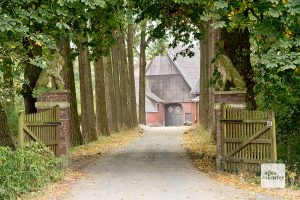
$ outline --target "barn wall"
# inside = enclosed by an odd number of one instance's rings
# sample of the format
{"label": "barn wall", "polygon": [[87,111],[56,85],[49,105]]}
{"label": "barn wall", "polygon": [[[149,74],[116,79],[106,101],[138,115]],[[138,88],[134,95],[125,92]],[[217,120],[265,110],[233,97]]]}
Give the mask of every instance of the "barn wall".
{"label": "barn wall", "polygon": [[160,98],[164,100],[165,103],[185,102],[189,102],[192,97],[191,97],[190,93],[190,89],[186,82],[184,80],[180,74],[176,75],[171,75],[150,76],[146,76],[147,84],[151,91]]}
{"label": "barn wall", "polygon": [[164,126],[165,124],[165,113],[164,104],[162,103],[157,103],[158,108],[158,112],[147,112],[146,115],[146,124],[149,126]]}
{"label": "barn wall", "polygon": [[192,102],[188,103],[181,103],[183,110],[182,119],[184,124],[185,120],[186,122],[185,118],[185,114],[187,113],[191,113],[191,120],[193,121],[190,121],[194,124],[197,123],[198,119],[197,118],[198,114],[197,116],[197,107],[195,102]]}
{"label": "barn wall", "polygon": [[[157,105],[159,109],[158,112],[147,112],[146,115],[146,124],[149,126],[165,126],[165,105],[162,103],[158,103]],[[187,113],[191,113],[191,115],[192,123],[194,124],[198,122],[198,117],[196,116],[199,116],[198,111],[198,103],[193,102],[190,102],[186,103],[179,103],[182,107],[183,111],[182,116],[182,126],[185,121],[185,114]]]}

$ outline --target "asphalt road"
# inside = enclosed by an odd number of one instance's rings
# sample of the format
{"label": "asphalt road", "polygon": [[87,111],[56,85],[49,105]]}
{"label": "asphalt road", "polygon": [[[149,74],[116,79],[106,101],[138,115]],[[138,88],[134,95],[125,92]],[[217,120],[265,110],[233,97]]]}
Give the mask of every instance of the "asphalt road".
{"label": "asphalt road", "polygon": [[205,174],[198,171],[194,167],[189,160],[184,149],[180,143],[180,139],[185,129],[184,127],[166,127],[162,128],[147,128],[143,136],[135,142],[124,148],[102,156],[97,160],[95,164],[90,166],[85,169],[89,177],[78,181],[72,186],[70,191],[58,199],[101,200],[177,200],[190,199],[194,200],[225,199],[262,199],[267,200],[272,198],[264,196],[260,194],[240,190],[219,182]]}

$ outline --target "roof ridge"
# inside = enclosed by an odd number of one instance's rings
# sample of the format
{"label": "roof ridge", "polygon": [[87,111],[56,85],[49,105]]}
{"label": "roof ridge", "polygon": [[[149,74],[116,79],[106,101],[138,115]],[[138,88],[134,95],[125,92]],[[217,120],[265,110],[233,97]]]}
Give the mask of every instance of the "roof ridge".
{"label": "roof ridge", "polygon": [[183,72],[182,70],[176,62],[172,59],[170,54],[171,54],[170,50],[168,49],[167,51],[167,55],[171,61],[176,67],[178,71],[179,71],[183,78],[190,88],[191,90],[193,88],[191,84],[186,77],[186,76]]}

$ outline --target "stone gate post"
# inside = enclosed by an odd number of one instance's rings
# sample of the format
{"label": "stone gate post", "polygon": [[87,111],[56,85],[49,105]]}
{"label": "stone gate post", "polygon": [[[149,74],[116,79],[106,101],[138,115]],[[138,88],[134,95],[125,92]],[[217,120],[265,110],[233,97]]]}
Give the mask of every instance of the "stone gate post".
{"label": "stone gate post", "polygon": [[69,123],[70,116],[69,91],[67,90],[57,90],[53,91],[47,92],[38,97],[37,101],[35,105],[37,109],[37,112],[41,112],[58,105],[60,109],[60,118],[61,122],[60,133],[60,155],[63,156],[67,156],[68,154],[69,145],[70,129],[70,121]]}

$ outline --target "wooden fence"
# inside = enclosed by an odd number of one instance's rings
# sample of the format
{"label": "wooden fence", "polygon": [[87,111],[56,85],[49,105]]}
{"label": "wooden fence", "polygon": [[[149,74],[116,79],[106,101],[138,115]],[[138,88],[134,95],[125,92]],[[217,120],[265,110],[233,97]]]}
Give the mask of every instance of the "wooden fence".
{"label": "wooden fence", "polygon": [[273,112],[251,111],[239,108],[233,108],[228,106],[222,105],[221,112],[221,143],[222,155],[221,162],[223,170],[228,172],[247,171],[255,171],[260,169],[260,164],[263,163],[276,162],[277,158],[276,148],[275,119]]}
{"label": "wooden fence", "polygon": [[24,145],[24,143],[28,142],[33,141],[45,144],[49,149],[53,151],[56,156],[60,156],[60,123],[61,125],[60,118],[60,111],[58,106],[56,106],[51,109],[43,112],[32,114],[24,114],[24,112],[21,113],[19,119],[19,138],[18,138],[20,146]]}

